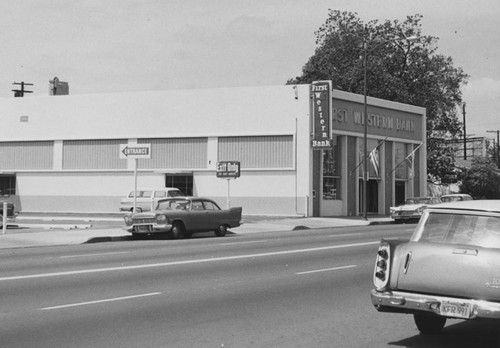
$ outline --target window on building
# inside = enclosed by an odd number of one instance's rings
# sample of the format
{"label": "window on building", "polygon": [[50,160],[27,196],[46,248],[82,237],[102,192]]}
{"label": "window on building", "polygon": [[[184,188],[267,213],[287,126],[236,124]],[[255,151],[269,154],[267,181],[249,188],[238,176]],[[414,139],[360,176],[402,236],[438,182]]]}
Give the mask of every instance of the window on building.
{"label": "window on building", "polygon": [[341,185],[340,168],[340,154],[339,137],[335,137],[333,144],[332,150],[327,151],[323,151],[323,199],[328,200],[337,200],[341,199],[340,190]]}
{"label": "window on building", "polygon": [[16,193],[16,176],[14,175],[0,175],[0,196],[6,196],[15,195]]}
{"label": "window on building", "polygon": [[187,196],[193,196],[193,174],[166,174],[165,187],[173,187],[177,188]]}
{"label": "window on building", "polygon": [[408,179],[409,173],[409,169],[407,161],[405,161],[405,159],[407,155],[407,145],[403,143],[396,143],[398,142],[394,143],[395,153],[395,159],[394,166],[398,166],[395,169],[395,178],[398,179]]}

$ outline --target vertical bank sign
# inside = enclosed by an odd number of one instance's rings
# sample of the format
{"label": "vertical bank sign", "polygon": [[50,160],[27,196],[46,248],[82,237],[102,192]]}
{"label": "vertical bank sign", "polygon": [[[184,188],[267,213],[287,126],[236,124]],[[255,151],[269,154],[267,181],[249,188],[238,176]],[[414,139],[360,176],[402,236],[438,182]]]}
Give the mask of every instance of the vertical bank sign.
{"label": "vertical bank sign", "polygon": [[315,150],[331,149],[332,145],[332,142],[330,134],[330,119],[332,102],[331,95],[331,81],[316,81],[311,84],[313,120],[313,127],[314,125],[312,144],[312,149]]}

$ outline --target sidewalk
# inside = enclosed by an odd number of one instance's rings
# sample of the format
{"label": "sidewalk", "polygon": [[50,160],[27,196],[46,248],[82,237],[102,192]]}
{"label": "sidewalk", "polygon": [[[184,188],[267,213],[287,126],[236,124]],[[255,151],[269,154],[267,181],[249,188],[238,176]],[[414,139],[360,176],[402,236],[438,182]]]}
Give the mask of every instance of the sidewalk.
{"label": "sidewalk", "polygon": [[[123,240],[129,240],[131,235],[122,228],[122,217],[112,216],[19,216],[17,220],[18,228],[9,227],[4,235],[0,229],[0,249],[34,247],[79,244],[97,242],[105,242]],[[392,219],[388,217],[369,217],[367,221],[360,217],[350,218],[337,218],[315,217],[308,218],[294,217],[259,217],[245,216],[241,226],[230,231],[236,234],[242,234],[277,231],[284,231],[353,226],[365,226],[373,224],[379,224],[392,223]],[[111,226],[96,226],[95,222],[104,223],[109,222]]]}

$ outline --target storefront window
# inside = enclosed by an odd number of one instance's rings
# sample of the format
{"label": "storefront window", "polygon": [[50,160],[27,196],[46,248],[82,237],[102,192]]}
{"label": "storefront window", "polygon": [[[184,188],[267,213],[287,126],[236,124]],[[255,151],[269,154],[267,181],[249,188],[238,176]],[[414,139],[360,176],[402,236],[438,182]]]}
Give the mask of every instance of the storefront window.
{"label": "storefront window", "polygon": [[395,151],[395,161],[394,165],[398,167],[395,168],[395,178],[398,179],[408,179],[408,173],[409,173],[407,161],[405,159],[407,155],[406,145],[403,143],[394,143]]}
{"label": "storefront window", "polygon": [[328,200],[341,200],[340,189],[340,154],[339,137],[335,137],[333,144],[332,150],[327,151],[323,151],[323,199]]}

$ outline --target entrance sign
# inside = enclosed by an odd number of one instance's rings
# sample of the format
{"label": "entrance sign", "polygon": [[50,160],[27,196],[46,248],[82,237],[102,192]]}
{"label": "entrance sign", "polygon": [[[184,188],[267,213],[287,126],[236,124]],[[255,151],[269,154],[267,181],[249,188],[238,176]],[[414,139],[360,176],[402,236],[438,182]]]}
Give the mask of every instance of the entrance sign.
{"label": "entrance sign", "polygon": [[134,145],[124,144],[120,144],[120,159],[135,158],[150,159],[151,157],[151,144],[140,144]]}
{"label": "entrance sign", "polygon": [[314,128],[313,131],[313,137],[311,145],[313,150],[331,150],[333,143],[331,137],[331,129],[330,124],[332,104],[331,88],[331,81],[316,81],[311,83],[313,123]]}
{"label": "entrance sign", "polygon": [[222,162],[217,162],[217,172],[216,174],[218,178],[236,178],[240,177],[240,162],[238,161],[220,161]]}
{"label": "entrance sign", "polygon": [[137,175],[138,159],[151,159],[151,144],[137,144],[133,145],[125,144],[120,144],[119,159],[134,159],[134,194],[133,213],[136,213],[137,199],[136,194],[137,196]]}

